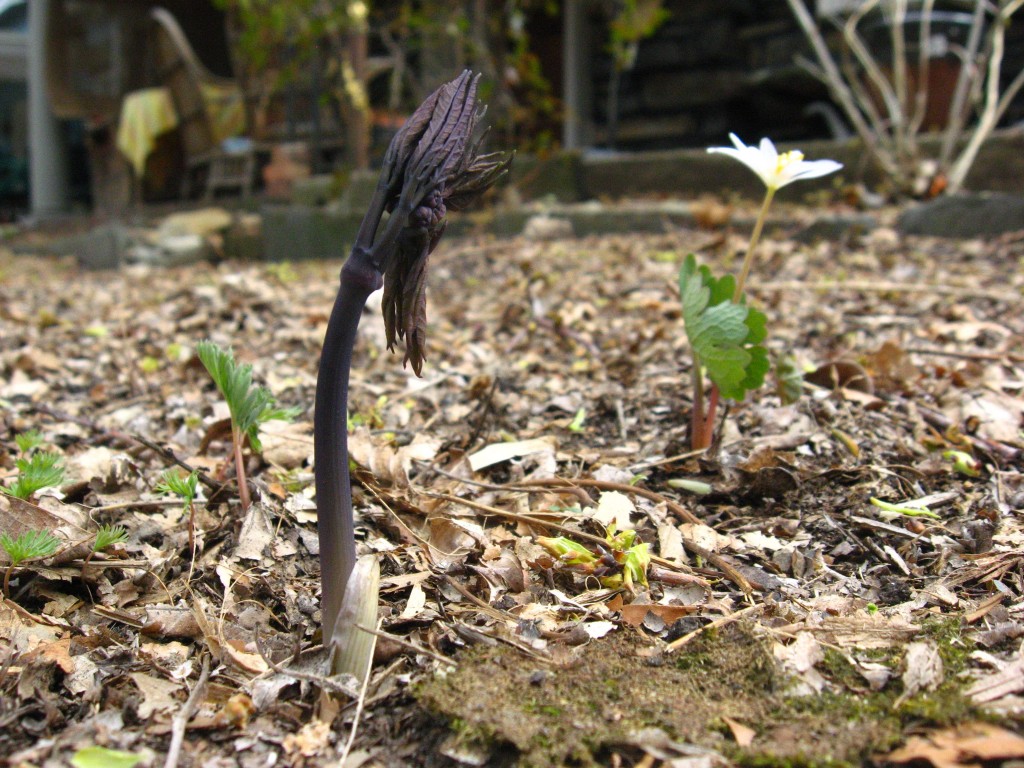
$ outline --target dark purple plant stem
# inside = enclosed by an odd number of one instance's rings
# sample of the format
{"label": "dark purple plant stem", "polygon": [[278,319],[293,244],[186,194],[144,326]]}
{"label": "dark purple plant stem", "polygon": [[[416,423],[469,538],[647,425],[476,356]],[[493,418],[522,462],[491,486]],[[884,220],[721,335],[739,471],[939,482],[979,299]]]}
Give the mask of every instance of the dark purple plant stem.
{"label": "dark purple plant stem", "polygon": [[314,443],[322,591],[322,610],[325,635],[332,632],[348,580],[356,561],[347,439],[347,407],[350,370],[359,321],[368,296],[381,285],[382,275],[354,251],[342,269],[339,289],[327,327],[316,388]]}

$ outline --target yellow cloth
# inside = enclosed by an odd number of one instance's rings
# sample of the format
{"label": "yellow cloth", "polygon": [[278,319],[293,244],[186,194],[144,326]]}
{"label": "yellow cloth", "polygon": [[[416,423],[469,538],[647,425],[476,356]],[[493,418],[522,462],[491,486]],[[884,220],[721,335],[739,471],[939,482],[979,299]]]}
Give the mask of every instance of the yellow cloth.
{"label": "yellow cloth", "polygon": [[130,161],[138,177],[142,176],[147,158],[154,147],[156,139],[159,135],[176,127],[179,122],[167,89],[162,87],[145,89],[129,93],[124,97],[117,134],[117,145],[120,150]]}

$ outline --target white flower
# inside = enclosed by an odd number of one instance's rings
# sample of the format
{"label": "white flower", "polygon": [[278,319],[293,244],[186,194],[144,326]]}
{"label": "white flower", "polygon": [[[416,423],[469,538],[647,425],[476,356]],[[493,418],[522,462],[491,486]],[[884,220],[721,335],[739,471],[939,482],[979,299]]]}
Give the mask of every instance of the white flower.
{"label": "white flower", "polygon": [[721,153],[734,157],[756,173],[770,190],[776,190],[798,180],[820,177],[836,171],[843,167],[841,163],[831,160],[805,161],[803,153],[795,150],[779,154],[772,142],[766,138],[761,139],[759,147],[746,146],[735,134],[729,133],[734,147],[711,147],[706,150],[710,153]]}

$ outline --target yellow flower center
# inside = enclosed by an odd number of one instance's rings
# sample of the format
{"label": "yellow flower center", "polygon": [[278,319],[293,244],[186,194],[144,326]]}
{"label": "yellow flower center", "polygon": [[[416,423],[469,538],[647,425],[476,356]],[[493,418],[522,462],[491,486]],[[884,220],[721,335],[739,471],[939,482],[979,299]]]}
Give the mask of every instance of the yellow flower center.
{"label": "yellow flower center", "polygon": [[804,154],[798,150],[794,150],[783,153],[778,156],[776,168],[776,174],[781,173],[790,166],[802,162],[804,158]]}

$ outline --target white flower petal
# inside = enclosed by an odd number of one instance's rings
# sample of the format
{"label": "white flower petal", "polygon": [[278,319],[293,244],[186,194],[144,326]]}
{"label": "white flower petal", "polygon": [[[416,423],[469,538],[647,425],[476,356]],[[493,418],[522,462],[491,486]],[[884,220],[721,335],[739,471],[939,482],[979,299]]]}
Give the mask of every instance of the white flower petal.
{"label": "white flower petal", "polygon": [[843,164],[830,160],[817,160],[815,161],[803,161],[796,166],[792,175],[789,181],[794,181],[800,179],[807,179],[820,177],[834,172],[842,168]]}
{"label": "white flower petal", "polygon": [[725,154],[736,159],[755,172],[769,189],[778,189],[796,180],[815,178],[826,175],[842,168],[842,164],[831,160],[805,161],[800,151],[790,151],[780,155],[773,142],[767,138],[762,138],[758,147],[746,146],[736,134],[730,132],[729,136],[735,148],[723,147],[709,147],[707,152]]}
{"label": "white flower petal", "polygon": [[774,169],[778,161],[778,153],[776,148],[772,141],[766,137],[761,139],[759,147],[759,152],[765,159],[765,165]]}

